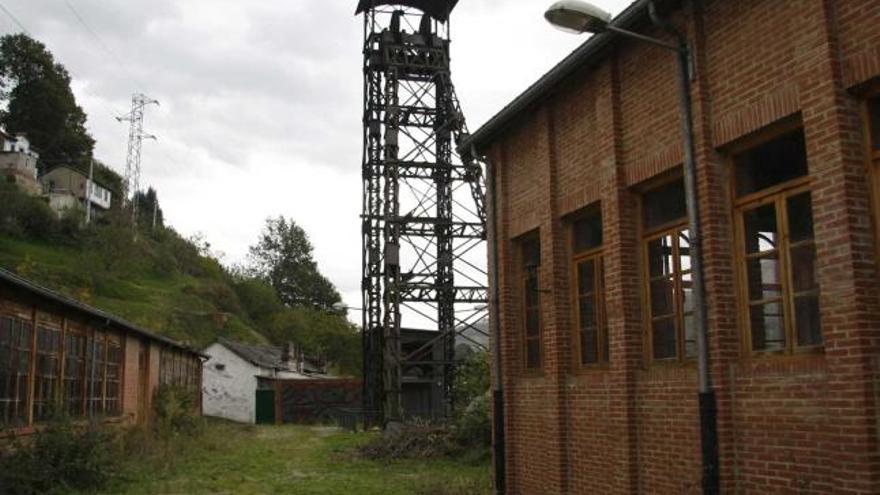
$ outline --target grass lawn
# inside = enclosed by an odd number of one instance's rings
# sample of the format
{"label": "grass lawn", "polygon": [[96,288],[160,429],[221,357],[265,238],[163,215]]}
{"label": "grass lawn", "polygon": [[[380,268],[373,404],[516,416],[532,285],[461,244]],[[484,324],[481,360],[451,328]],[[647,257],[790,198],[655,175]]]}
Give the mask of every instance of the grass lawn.
{"label": "grass lawn", "polygon": [[371,434],[346,433],[334,428],[293,426],[248,426],[211,422],[205,435],[197,439],[185,439],[176,443],[169,455],[154,455],[126,466],[120,478],[113,482],[106,492],[114,494],[203,494],[228,493],[259,494],[266,493],[339,495],[348,493],[394,495],[477,495],[490,492],[490,468],[488,460],[476,465],[445,459],[401,461],[388,464],[361,459],[355,455],[354,449],[369,439]]}

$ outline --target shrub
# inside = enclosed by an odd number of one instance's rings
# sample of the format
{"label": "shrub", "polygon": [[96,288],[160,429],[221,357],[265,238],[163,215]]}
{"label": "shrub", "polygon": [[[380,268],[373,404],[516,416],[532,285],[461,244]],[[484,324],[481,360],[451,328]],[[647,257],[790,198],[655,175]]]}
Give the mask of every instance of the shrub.
{"label": "shrub", "polygon": [[463,449],[483,449],[491,446],[492,438],[492,429],[490,396],[488,392],[475,398],[464,411],[459,414],[452,428],[452,437],[455,444]]}
{"label": "shrub", "polygon": [[47,428],[35,434],[26,442],[16,441],[8,454],[0,458],[0,493],[28,495],[62,493],[75,490],[88,492],[100,490],[105,486],[118,467],[115,434],[109,429],[92,424],[87,427],[78,428],[65,419],[59,419],[50,424]]}
{"label": "shrub", "polygon": [[204,422],[198,411],[198,398],[195,392],[189,389],[174,385],[163,385],[158,388],[154,401],[155,417],[154,427],[157,438],[161,440],[171,440],[180,435],[196,436],[203,431]]}
{"label": "shrub", "polygon": [[450,431],[445,425],[432,423],[420,420],[414,420],[398,426],[393,432],[389,430],[359,448],[359,452],[362,456],[370,459],[387,461],[403,459],[418,459],[442,457],[451,454],[457,450],[450,437]]}

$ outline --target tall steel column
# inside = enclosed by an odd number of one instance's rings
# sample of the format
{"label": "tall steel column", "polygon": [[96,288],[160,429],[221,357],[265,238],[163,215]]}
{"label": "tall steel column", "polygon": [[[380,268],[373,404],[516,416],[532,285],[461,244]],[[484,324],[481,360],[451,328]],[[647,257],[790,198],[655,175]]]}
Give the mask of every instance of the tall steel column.
{"label": "tall steel column", "polygon": [[142,93],[137,93],[132,96],[132,104],[131,111],[126,115],[117,117],[118,122],[130,122],[125,174],[123,187],[122,202],[126,203],[129,193],[131,197],[132,227],[136,229],[138,213],[138,205],[135,197],[140,188],[141,152],[143,139],[155,139],[155,136],[145,133],[143,128],[144,108],[151,104],[158,104],[157,100],[151,99]]}
{"label": "tall steel column", "polygon": [[[460,341],[485,346],[486,295],[484,182],[481,164],[463,163],[454,151],[454,143],[468,133],[450,76],[449,19],[455,0],[401,0],[395,1],[361,0],[357,12],[364,15],[363,209],[362,222],[363,250],[364,408],[376,424],[394,423],[414,414],[448,418],[454,405],[455,347]],[[408,411],[404,395],[407,386],[418,385],[437,391],[440,400],[430,403],[431,411]]]}

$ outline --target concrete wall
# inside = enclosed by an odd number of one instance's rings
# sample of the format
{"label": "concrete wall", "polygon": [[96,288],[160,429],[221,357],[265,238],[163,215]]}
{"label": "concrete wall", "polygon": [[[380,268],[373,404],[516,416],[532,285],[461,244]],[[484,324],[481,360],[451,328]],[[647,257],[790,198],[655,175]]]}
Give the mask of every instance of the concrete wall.
{"label": "concrete wall", "polygon": [[[693,92],[706,277],[713,376],[718,389],[722,476],[724,493],[877,493],[880,477],[877,380],[880,351],[880,290],[875,252],[877,233],[872,230],[862,113],[865,91],[880,88],[880,4],[874,0],[738,0],[687,1],[672,17],[694,43],[696,70]],[[700,464],[696,368],[692,362],[669,364],[652,362],[648,355],[638,202],[644,182],[679,168],[683,157],[673,55],[646,44],[622,41],[604,58],[576,73],[496,138],[487,151],[497,170],[502,340],[500,344],[506,393],[507,465],[509,494],[573,493],[695,493],[699,490]],[[824,350],[806,355],[756,356],[743,347],[736,266],[729,148],[789,120],[797,120],[805,135],[813,204]],[[604,237],[604,263],[610,358],[608,365],[584,369],[573,362],[573,305],[567,215],[600,202]],[[544,363],[539,373],[524,369],[516,238],[538,230],[542,254],[540,276]],[[649,35],[665,37],[646,23],[634,29]]]}
{"label": "concrete wall", "polygon": [[[215,342],[203,352],[211,357],[203,366],[203,411],[205,415],[219,417],[235,421],[247,423],[255,423],[255,407],[257,384],[256,375],[260,373],[260,369],[240,357],[221,344]],[[225,367],[221,371],[218,365]]]}

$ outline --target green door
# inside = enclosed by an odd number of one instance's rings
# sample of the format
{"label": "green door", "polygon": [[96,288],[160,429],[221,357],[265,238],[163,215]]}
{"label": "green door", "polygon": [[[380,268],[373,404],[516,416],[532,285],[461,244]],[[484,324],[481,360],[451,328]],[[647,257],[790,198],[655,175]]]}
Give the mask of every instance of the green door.
{"label": "green door", "polygon": [[256,390],[256,424],[275,424],[275,391],[272,389]]}

